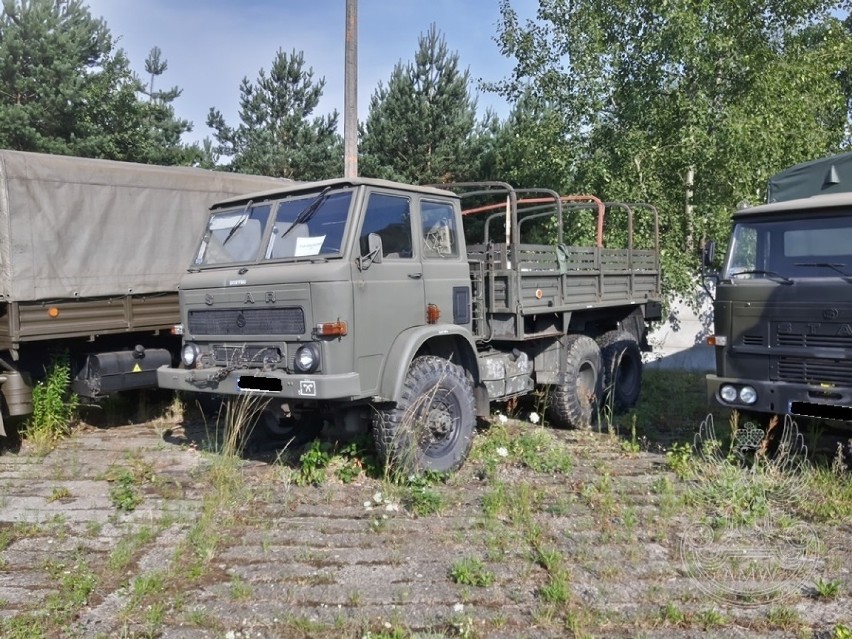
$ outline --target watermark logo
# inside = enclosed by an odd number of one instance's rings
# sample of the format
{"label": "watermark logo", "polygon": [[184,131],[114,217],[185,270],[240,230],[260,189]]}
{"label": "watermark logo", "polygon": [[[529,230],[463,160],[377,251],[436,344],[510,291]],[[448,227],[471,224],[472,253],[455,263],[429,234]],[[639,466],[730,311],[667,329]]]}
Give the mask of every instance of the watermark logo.
{"label": "watermark logo", "polygon": [[773,603],[799,594],[812,577],[819,563],[820,544],[815,529],[794,517],[795,507],[802,497],[802,472],[807,466],[807,450],[796,425],[788,416],[781,425],[775,417],[765,430],[749,422],[738,429],[734,419],[729,443],[716,437],[711,415],[701,425],[695,443],[700,460],[687,497],[704,514],[700,522],[688,525],[681,536],[680,550],[683,567],[698,588],[719,601],[735,605],[752,606]]}

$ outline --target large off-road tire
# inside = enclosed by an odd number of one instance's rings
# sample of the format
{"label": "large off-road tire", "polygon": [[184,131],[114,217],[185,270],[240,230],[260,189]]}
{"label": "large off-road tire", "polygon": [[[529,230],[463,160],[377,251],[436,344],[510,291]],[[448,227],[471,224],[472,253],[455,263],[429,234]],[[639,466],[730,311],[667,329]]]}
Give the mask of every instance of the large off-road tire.
{"label": "large off-road tire", "polygon": [[582,429],[589,429],[595,416],[600,399],[600,375],[602,366],[601,353],[597,344],[592,338],[582,335],[572,335],[567,337],[565,346],[564,383],[553,386],[550,394],[549,411],[553,424],[559,427]]}
{"label": "large off-road tire", "polygon": [[603,369],[603,400],[605,406],[611,406],[616,414],[626,412],[636,405],[641,391],[643,367],[639,345],[632,333],[624,330],[612,330],[603,335],[597,340],[601,350]]}
{"label": "large off-road tire", "polygon": [[472,384],[464,369],[443,358],[432,356],[422,356],[414,359],[408,371],[400,400],[394,405],[378,409],[373,417],[372,431],[378,456],[389,470],[409,474],[427,470],[450,472],[458,469],[466,459],[471,447],[476,422]]}

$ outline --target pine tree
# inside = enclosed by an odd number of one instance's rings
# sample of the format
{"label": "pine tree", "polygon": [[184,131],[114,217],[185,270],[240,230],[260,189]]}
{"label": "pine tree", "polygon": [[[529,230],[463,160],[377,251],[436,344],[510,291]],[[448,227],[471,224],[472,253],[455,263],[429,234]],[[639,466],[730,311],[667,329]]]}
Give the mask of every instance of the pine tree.
{"label": "pine tree", "polygon": [[462,180],[475,177],[479,171],[476,137],[476,100],[469,93],[470,80],[469,71],[459,69],[459,55],[450,52],[444,37],[433,24],[425,35],[421,35],[413,63],[396,65],[386,86],[382,82],[371,97],[369,113],[361,133],[361,166],[362,174],[420,184]]}
{"label": "pine tree", "polygon": [[94,18],[81,0],[4,0],[0,20],[0,146],[12,149],[167,164],[189,162],[196,154],[180,144],[180,134],[189,130],[189,123],[175,118],[170,103],[179,93],[164,93],[156,105],[140,99],[144,88],[121,49],[116,50],[111,34],[103,20]]}
{"label": "pine tree", "polygon": [[211,107],[206,124],[214,130],[216,143],[211,155],[231,158],[229,168],[234,171],[306,180],[328,178],[342,174],[342,140],[336,131],[338,116],[337,110],[327,116],[311,117],[319,102],[325,83],[324,77],[315,81],[312,67],[306,68],[303,53],[294,51],[289,55],[279,49],[268,74],[261,68],[256,83],[243,78],[240,88],[240,124],[235,127],[228,126],[219,110]]}

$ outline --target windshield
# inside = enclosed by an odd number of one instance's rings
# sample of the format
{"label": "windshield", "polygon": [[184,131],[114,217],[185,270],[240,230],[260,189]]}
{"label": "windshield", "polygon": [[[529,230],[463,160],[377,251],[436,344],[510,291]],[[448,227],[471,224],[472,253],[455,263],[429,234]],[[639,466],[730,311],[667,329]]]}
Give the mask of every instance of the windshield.
{"label": "windshield", "polygon": [[735,224],[725,270],[723,274],[723,279],[743,279],[760,278],[771,279],[836,277],[852,274],[852,215],[842,216],[834,215],[780,220],[743,220]]}
{"label": "windshield", "polygon": [[256,260],[271,208],[269,203],[254,206],[250,204],[245,208],[213,213],[208,222],[208,226],[195,260],[195,264],[200,266],[247,262],[252,262]]}
{"label": "windshield", "polygon": [[352,189],[332,192],[325,191],[299,195],[276,202],[250,203],[244,208],[212,212],[208,222],[208,226],[194,261],[195,266],[216,266],[241,263],[317,256],[328,257],[340,255],[346,222],[352,197]]}
{"label": "windshield", "polygon": [[273,228],[264,255],[265,259],[277,259],[314,256],[334,256],[340,254],[344,231],[352,195],[351,190],[329,193],[323,192],[281,201],[276,212]]}

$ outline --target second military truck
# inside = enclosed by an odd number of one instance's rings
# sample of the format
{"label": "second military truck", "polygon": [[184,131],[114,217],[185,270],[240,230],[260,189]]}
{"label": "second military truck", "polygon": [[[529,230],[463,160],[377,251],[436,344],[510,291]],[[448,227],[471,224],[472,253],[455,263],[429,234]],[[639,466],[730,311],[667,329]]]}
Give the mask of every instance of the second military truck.
{"label": "second military truck", "polygon": [[[550,417],[557,425],[583,427],[594,419],[604,389],[617,410],[634,405],[641,386],[641,353],[649,322],[661,318],[657,211],[648,205],[607,205],[593,198],[562,197],[551,191],[516,190],[504,183],[466,184],[436,188],[357,178],[302,184],[227,200],[214,206],[189,272],[180,283],[180,300],[183,337],[182,366],[158,369],[160,387],[224,395],[264,395],[270,399],[270,420],[332,419],[347,425],[370,424],[382,461],[406,469],[448,471],[459,468],[469,452],[477,416],[488,416],[490,403],[541,390],[548,399]],[[643,224],[646,249],[634,245],[634,225]],[[617,231],[606,233],[610,216],[621,216]],[[604,247],[604,238],[620,241],[621,248]],[[467,244],[465,231],[480,238]]]}

